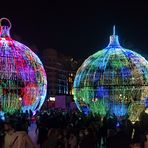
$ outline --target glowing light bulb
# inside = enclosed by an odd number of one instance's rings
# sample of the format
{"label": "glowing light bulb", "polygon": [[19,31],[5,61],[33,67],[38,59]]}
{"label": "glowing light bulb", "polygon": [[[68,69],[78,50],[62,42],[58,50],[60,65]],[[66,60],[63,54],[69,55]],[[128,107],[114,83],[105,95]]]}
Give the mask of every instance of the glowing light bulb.
{"label": "glowing light bulb", "polygon": [[22,98],[20,96],[19,101],[22,101]]}

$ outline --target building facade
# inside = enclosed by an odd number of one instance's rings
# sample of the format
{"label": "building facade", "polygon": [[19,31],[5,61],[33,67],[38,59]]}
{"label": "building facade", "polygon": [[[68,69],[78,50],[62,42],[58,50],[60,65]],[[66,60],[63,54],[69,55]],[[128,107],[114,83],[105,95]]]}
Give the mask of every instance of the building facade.
{"label": "building facade", "polygon": [[[71,102],[73,102],[73,83],[76,72],[78,67],[79,67],[79,63],[77,61],[70,57],[64,55],[58,52],[56,51],[58,50],[52,49],[51,48],[45,50],[42,55],[43,57],[43,62],[47,76],[47,84],[48,82],[47,89],[47,97],[45,102],[48,107],[56,107],[56,106],[57,103],[54,102],[59,101],[60,98],[62,100],[60,101],[66,102],[65,105],[66,109],[69,105],[67,105]],[[57,106],[58,108],[60,105]],[[62,97],[59,97],[60,96]],[[72,99],[69,99],[70,98]]]}

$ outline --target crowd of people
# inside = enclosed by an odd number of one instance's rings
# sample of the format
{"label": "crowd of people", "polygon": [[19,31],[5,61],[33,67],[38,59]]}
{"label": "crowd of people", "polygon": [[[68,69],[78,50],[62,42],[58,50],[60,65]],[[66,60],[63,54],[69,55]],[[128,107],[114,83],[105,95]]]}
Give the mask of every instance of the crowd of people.
{"label": "crowd of people", "polygon": [[132,146],[136,146],[140,148],[145,148],[145,142],[147,137],[148,129],[148,114],[144,112],[140,115],[140,120],[135,122],[134,124],[129,120],[127,116],[120,118],[116,117],[115,114],[106,114],[106,116],[102,117],[98,115],[94,115],[90,114],[87,116],[76,110],[71,110],[53,109],[43,111],[38,111],[34,116],[31,111],[26,111],[25,113],[19,112],[12,114],[5,114],[5,120],[0,119],[0,148],[26,148],[26,144],[30,148],[35,148],[35,146],[28,134],[28,128],[32,123],[37,125],[36,126],[35,134],[37,134],[37,144],[40,145],[40,148],[132,148]]}

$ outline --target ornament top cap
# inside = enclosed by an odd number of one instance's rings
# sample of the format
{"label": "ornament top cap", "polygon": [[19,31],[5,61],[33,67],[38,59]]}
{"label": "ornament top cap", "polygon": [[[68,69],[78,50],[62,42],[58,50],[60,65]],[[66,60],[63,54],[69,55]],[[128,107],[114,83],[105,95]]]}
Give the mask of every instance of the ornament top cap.
{"label": "ornament top cap", "polygon": [[118,39],[118,35],[116,35],[115,24],[113,27],[113,33],[110,37],[110,40],[108,45],[107,48],[116,47],[121,47]]}
{"label": "ornament top cap", "polygon": [[[10,37],[10,32],[9,32],[12,26],[12,25],[9,19],[7,18],[1,18],[0,21],[0,37],[6,38],[4,37]],[[5,20],[9,25],[10,26],[6,25],[2,25],[2,22]]]}

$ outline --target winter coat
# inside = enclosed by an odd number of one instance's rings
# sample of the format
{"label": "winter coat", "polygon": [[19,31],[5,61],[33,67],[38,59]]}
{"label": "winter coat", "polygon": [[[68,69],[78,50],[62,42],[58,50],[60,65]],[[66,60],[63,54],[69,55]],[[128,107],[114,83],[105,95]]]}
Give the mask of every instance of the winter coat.
{"label": "winter coat", "polygon": [[16,132],[12,135],[13,137],[12,136],[11,141],[9,145],[9,148],[35,148],[35,147],[32,141],[25,131],[18,131]]}

